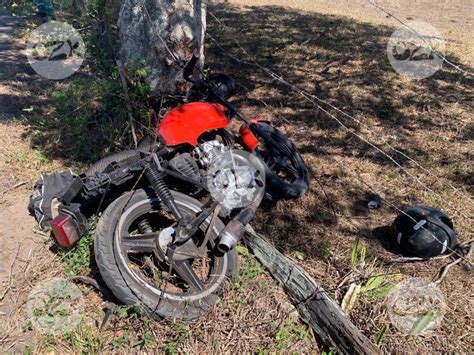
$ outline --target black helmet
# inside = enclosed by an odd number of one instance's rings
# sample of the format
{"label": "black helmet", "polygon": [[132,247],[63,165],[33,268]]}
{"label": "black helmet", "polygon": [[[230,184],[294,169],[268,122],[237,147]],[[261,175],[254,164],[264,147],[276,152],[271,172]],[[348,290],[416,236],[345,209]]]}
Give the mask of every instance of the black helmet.
{"label": "black helmet", "polygon": [[214,93],[219,96],[223,98],[227,99],[233,95],[235,90],[235,82],[233,78],[225,74],[219,73],[220,74],[211,75],[208,80],[209,84],[211,84],[213,88]]}
{"label": "black helmet", "polygon": [[457,235],[453,228],[453,223],[447,215],[438,209],[426,206],[417,206],[407,210],[396,218],[394,222],[394,227],[397,233],[397,242],[400,246],[403,255],[410,256],[415,256],[423,258],[427,258],[440,255],[451,249],[456,245],[457,239]]}

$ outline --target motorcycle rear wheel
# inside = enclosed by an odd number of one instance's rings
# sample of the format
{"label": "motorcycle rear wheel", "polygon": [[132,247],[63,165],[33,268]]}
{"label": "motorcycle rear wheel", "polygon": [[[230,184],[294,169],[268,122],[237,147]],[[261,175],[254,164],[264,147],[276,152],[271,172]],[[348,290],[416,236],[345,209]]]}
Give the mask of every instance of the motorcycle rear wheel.
{"label": "motorcycle rear wheel", "polygon": [[93,164],[89,168],[85,173],[86,176],[91,177],[95,176],[97,172],[98,173],[103,173],[112,163],[119,164],[122,162],[140,154],[140,151],[151,151],[154,147],[156,143],[152,136],[148,135],[143,137],[139,143],[137,149],[125,150],[106,157]]}
{"label": "motorcycle rear wheel", "polygon": [[[184,320],[191,320],[207,313],[215,302],[227,278],[235,275],[238,271],[238,257],[235,249],[225,254],[218,254],[215,247],[219,234],[225,226],[219,219],[214,225],[209,242],[205,247],[206,251],[202,257],[186,260],[187,264],[202,283],[199,289],[187,281],[186,276],[172,270],[166,262],[158,259],[154,253],[145,248],[142,250],[133,235],[139,222],[146,218],[149,225],[156,229],[167,227],[173,217],[155,196],[152,190],[138,190],[123,195],[112,203],[105,211],[97,226],[95,245],[95,256],[98,267],[103,279],[114,295],[126,305],[137,306],[137,310],[154,318],[176,318]],[[201,210],[202,203],[186,195],[171,191],[178,207],[183,215],[194,215]],[[201,225],[200,235],[205,234],[210,218]],[[151,245],[157,245],[155,240]]]}
{"label": "motorcycle rear wheel", "polygon": [[91,166],[89,168],[85,173],[85,176],[92,177],[96,175],[96,173],[103,173],[108,166],[113,163],[118,164],[134,156],[139,154],[139,150],[126,150],[115,154],[111,155],[100,160]]}

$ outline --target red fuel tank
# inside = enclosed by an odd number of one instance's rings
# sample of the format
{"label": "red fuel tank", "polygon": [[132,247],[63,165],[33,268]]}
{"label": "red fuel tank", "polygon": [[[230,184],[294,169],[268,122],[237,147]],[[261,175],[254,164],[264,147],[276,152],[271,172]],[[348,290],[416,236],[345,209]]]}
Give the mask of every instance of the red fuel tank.
{"label": "red fuel tank", "polygon": [[225,112],[225,107],[219,104],[196,102],[182,105],[170,111],[163,119],[160,123],[157,129],[158,134],[162,137],[168,146],[175,146],[181,144],[187,143],[195,146],[199,137],[204,133],[211,130],[224,128],[228,126],[230,121]]}

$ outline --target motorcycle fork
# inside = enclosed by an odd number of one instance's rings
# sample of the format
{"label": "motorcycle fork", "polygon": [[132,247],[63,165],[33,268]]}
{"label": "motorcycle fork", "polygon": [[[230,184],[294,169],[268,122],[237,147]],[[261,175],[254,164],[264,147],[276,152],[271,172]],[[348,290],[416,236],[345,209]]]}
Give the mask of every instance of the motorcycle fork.
{"label": "motorcycle fork", "polygon": [[161,166],[157,157],[156,154],[153,154],[153,159],[149,167],[146,168],[145,175],[156,194],[164,205],[169,209],[178,222],[180,226],[184,225],[185,223],[183,216],[179,210],[169,188],[163,178],[161,171]]}

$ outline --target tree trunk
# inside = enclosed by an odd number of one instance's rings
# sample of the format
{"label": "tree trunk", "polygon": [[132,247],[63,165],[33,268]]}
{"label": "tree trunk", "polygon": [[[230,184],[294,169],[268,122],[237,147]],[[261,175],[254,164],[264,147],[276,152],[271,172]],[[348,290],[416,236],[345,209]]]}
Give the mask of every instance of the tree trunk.
{"label": "tree trunk", "polygon": [[184,83],[181,70],[184,63],[190,60],[194,51],[201,54],[199,66],[202,67],[204,58],[204,39],[206,24],[206,0],[125,0],[122,5],[119,17],[120,58],[125,64],[144,63],[147,70],[147,81],[156,95],[181,93],[186,91],[187,87]]}

